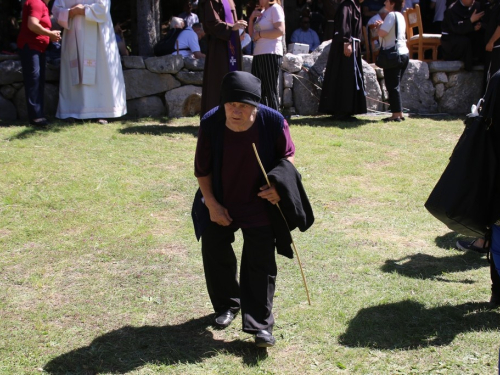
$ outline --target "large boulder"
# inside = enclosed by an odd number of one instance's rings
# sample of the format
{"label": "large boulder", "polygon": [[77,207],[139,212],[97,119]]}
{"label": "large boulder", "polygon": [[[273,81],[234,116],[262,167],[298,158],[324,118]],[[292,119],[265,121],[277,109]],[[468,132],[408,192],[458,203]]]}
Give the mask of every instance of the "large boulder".
{"label": "large boulder", "polygon": [[189,57],[184,57],[184,66],[187,70],[192,71],[203,71],[204,69],[205,62],[205,58],[197,59]]}
{"label": "large boulder", "polygon": [[197,86],[187,85],[168,91],[165,95],[165,99],[169,117],[184,117],[193,116],[200,113],[201,109],[201,98],[202,88]]}
{"label": "large boulder", "polygon": [[315,62],[311,69],[313,73],[319,76],[324,76],[324,72],[326,67],[329,55],[331,44],[331,39],[322,43],[312,54],[315,58]]}
{"label": "large boulder", "polygon": [[17,90],[13,85],[6,85],[0,87],[0,94],[6,99],[11,100],[14,96]]}
{"label": "large boulder", "polygon": [[0,120],[16,120],[17,118],[17,113],[15,105],[9,100],[5,99],[4,97],[0,95]]}
{"label": "large boulder", "polygon": [[252,64],[253,62],[253,56],[249,55],[244,55],[242,59],[242,70],[246,72],[251,73]]}
{"label": "large boulder", "polygon": [[[44,100],[44,111],[46,116],[53,116],[56,114],[59,94],[58,85],[46,83],[45,85]],[[15,95],[13,101],[17,110],[17,117],[21,120],[28,120],[28,116],[26,104],[26,98],[24,89],[19,89]]]}
{"label": "large boulder", "polygon": [[287,53],[283,58],[282,66],[281,66],[283,70],[292,73],[296,73],[300,71],[302,67],[303,60],[301,56],[299,55],[294,55],[290,53]]}
{"label": "large boulder", "polygon": [[476,103],[482,95],[482,91],[483,73],[480,71],[475,71],[469,72],[461,71],[448,74],[448,82],[444,84],[445,90],[439,102],[439,111],[454,114],[465,114],[470,112],[471,105]]}
{"label": "large boulder", "polygon": [[132,69],[145,69],[145,65],[144,60],[142,56],[122,56],[121,59],[122,64],[123,68]]}
{"label": "large boulder", "polygon": [[146,68],[150,71],[154,73],[167,74],[177,74],[184,66],[184,58],[180,55],[165,55],[167,56],[155,57],[146,58],[145,62]]}
{"label": "large boulder", "polygon": [[461,61],[433,61],[428,63],[429,70],[431,73],[440,72],[455,72],[459,71],[463,69],[464,63]]}
{"label": "large boulder", "polygon": [[437,104],[434,98],[435,89],[429,77],[429,69],[427,63],[417,60],[410,60],[406,71],[405,72],[401,81],[400,88],[401,97],[403,108],[408,108],[411,112],[424,113],[435,113],[437,110]]}
{"label": "large boulder", "polygon": [[294,76],[293,93],[293,98],[295,106],[296,113],[300,115],[315,115],[318,113],[319,99],[320,95],[316,87],[312,81],[310,76],[308,72],[302,70]]}
{"label": "large boulder", "polygon": [[203,83],[203,71],[189,71],[183,70],[176,74],[176,78],[182,83],[185,85],[202,85]]}
{"label": "large boulder", "polygon": [[158,117],[166,115],[166,110],[165,106],[160,98],[156,96],[150,96],[148,97],[144,97],[127,101],[127,114],[136,117]]}
{"label": "large boulder", "polygon": [[10,84],[16,82],[23,82],[22,67],[20,60],[7,60],[0,63],[0,85],[5,85]]}
{"label": "large boulder", "polygon": [[383,102],[382,91],[377,78],[377,74],[374,68],[364,60],[362,59],[364,80],[366,95],[367,106],[368,110],[380,111],[384,110],[384,106]]}
{"label": "large boulder", "polygon": [[171,90],[180,86],[182,84],[170,74],[156,74],[144,69],[132,69],[123,71],[124,79],[125,79],[126,93],[127,100],[142,97],[149,96]]}

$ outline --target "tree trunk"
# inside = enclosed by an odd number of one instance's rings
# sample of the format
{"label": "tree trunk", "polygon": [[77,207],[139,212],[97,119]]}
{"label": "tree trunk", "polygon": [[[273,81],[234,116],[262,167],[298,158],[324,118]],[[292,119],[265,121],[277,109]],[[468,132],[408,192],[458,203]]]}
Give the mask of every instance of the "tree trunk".
{"label": "tree trunk", "polygon": [[137,43],[138,55],[143,56],[154,56],[153,47],[160,37],[160,0],[137,0],[136,12],[137,26]]}

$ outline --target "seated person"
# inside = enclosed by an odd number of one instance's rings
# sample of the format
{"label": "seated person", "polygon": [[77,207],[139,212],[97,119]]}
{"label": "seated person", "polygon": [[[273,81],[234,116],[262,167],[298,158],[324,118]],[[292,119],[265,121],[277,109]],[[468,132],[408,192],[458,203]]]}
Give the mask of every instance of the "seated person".
{"label": "seated person", "polygon": [[380,9],[384,7],[384,1],[382,0],[366,0],[361,3],[362,13],[362,25],[366,25],[369,19],[377,14],[380,10]]}
{"label": "seated person", "polygon": [[303,17],[301,21],[301,27],[293,32],[291,38],[291,43],[300,43],[309,45],[309,52],[313,51],[321,44],[318,35],[314,30],[310,29],[310,19],[307,17]]}
{"label": "seated person", "polygon": [[[479,54],[474,49],[481,46],[477,33],[481,28],[480,19],[484,16],[484,12],[479,12],[474,5],[474,0],[457,0],[445,11],[442,26],[442,31],[441,44],[444,60],[459,60],[463,61],[465,70],[471,71],[473,66],[473,58]],[[484,43],[482,49],[484,51]]]}
{"label": "seated person", "polygon": [[178,35],[176,43],[176,49],[179,48],[171,55],[177,55],[178,53],[184,57],[193,57],[197,59],[203,58],[206,56],[201,51],[199,42],[201,38],[205,35],[202,25],[200,23],[196,23],[191,27],[187,27]]}

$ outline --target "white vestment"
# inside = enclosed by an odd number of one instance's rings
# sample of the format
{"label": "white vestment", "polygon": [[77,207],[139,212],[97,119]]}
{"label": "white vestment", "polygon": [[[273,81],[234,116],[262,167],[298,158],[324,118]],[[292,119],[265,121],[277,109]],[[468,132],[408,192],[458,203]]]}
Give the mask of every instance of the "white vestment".
{"label": "white vestment", "polygon": [[[57,21],[64,29],[62,38],[61,69],[59,97],[59,102],[56,117],[63,119],[71,117],[79,119],[99,118],[113,118],[122,116],[126,114],[126,94],[121,62],[110,14],[110,0],[56,0],[52,9],[53,14]],[[69,9],[78,4],[82,4],[85,8],[85,16],[76,16],[69,19]]]}

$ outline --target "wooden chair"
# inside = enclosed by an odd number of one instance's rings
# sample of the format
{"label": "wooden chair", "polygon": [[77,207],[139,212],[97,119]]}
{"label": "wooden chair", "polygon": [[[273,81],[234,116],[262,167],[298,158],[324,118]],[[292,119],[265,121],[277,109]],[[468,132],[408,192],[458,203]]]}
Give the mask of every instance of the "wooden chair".
{"label": "wooden chair", "polygon": [[376,25],[371,25],[367,27],[363,26],[363,33],[364,41],[366,52],[366,61],[369,63],[375,63],[378,55],[380,46],[379,43],[379,39],[378,35],[372,32]]}
{"label": "wooden chair", "polygon": [[[421,17],[420,8],[417,3],[414,8],[409,8],[405,10],[404,15],[406,24],[407,36],[407,43],[410,53],[410,59],[416,52],[418,55],[418,60],[425,61],[433,61],[437,59],[438,48],[440,44],[441,34],[427,34],[423,33],[423,29]],[[424,51],[432,49],[432,60],[424,59]],[[417,34],[413,33],[415,28],[417,29]]]}

